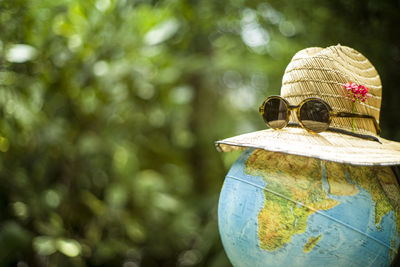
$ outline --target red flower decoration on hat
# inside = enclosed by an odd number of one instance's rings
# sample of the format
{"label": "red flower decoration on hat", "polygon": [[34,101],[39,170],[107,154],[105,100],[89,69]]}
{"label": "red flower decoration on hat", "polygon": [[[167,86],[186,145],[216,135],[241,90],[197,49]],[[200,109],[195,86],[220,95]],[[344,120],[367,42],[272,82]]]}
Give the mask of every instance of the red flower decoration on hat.
{"label": "red flower decoration on hat", "polygon": [[[347,93],[347,97],[351,97],[352,99],[353,104],[352,111],[354,113],[356,109],[356,108],[355,104],[361,102],[365,102],[367,98],[371,96],[372,95],[367,92],[369,92],[369,88],[364,86],[365,85],[359,85],[355,83],[351,82],[352,83],[348,83],[344,84],[345,89],[346,87]],[[354,133],[355,131],[355,121],[353,117],[352,122],[352,127]]]}
{"label": "red flower decoration on hat", "polygon": [[367,92],[369,92],[369,88],[364,86],[365,85],[359,85],[355,83],[347,83],[343,86],[346,88],[347,92],[347,96],[352,98],[352,102],[354,103],[359,102],[365,102],[367,98],[371,96],[372,95]]}

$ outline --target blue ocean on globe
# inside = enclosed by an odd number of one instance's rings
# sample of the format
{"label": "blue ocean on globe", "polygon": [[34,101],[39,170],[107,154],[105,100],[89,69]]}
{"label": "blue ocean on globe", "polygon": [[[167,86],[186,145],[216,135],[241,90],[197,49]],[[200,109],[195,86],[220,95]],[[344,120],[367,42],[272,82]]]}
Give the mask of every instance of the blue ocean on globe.
{"label": "blue ocean on globe", "polygon": [[396,255],[400,243],[399,228],[400,208],[399,186],[390,167],[358,167],[297,156],[260,150],[247,149],[239,158],[231,168],[226,176],[219,200],[218,215],[219,229],[224,248],[230,261],[235,267],[246,266],[325,266],[389,266]]}

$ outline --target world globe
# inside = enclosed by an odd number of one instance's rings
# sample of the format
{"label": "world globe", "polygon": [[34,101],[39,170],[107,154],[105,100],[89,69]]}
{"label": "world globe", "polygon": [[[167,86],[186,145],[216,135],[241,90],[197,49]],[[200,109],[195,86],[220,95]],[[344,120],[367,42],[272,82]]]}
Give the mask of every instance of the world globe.
{"label": "world globe", "polygon": [[220,196],[218,210],[218,221],[220,234],[224,248],[230,261],[235,267],[246,266],[324,266],[389,266],[397,254],[400,241],[400,201],[399,186],[391,167],[354,166],[287,154],[248,149],[244,151],[228,172]]}

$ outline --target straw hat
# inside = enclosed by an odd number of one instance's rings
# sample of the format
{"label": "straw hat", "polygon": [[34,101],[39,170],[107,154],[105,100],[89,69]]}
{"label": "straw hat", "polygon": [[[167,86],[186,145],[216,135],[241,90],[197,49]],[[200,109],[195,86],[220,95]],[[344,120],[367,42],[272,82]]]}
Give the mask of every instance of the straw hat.
{"label": "straw hat", "polygon": [[[339,45],[322,48],[316,47],[304,49],[295,54],[285,71],[282,82],[281,96],[289,101],[290,105],[297,105],[306,98],[313,97],[319,97],[326,101],[332,107],[334,111],[351,113],[355,112],[375,117],[379,124],[379,119],[382,95],[382,87],[379,75],[374,67],[367,58],[357,51],[349,47]],[[376,131],[373,120],[362,118],[333,118],[329,130],[316,134],[308,132],[302,128],[290,126],[298,122],[297,118],[292,111],[289,121],[289,126],[279,130],[268,129],[237,136],[216,142],[217,150],[225,152],[247,147],[317,158],[325,160],[356,165],[400,165],[400,143],[381,138]],[[365,102],[360,102],[353,104],[352,98],[347,95],[347,91],[344,85],[352,82],[369,88],[370,95]]]}

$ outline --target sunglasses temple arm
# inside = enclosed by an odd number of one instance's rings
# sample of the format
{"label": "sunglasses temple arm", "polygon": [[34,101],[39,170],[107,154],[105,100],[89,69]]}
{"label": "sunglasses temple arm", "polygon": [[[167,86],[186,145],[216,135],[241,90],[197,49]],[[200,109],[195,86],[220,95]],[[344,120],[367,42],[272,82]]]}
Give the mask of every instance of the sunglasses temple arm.
{"label": "sunglasses temple arm", "polygon": [[377,121],[374,117],[370,115],[366,115],[357,113],[337,112],[333,112],[332,114],[331,112],[331,116],[336,117],[340,117],[357,118],[367,118],[372,119],[373,122],[376,129],[377,134],[379,135],[381,132],[380,126],[379,125]]}

